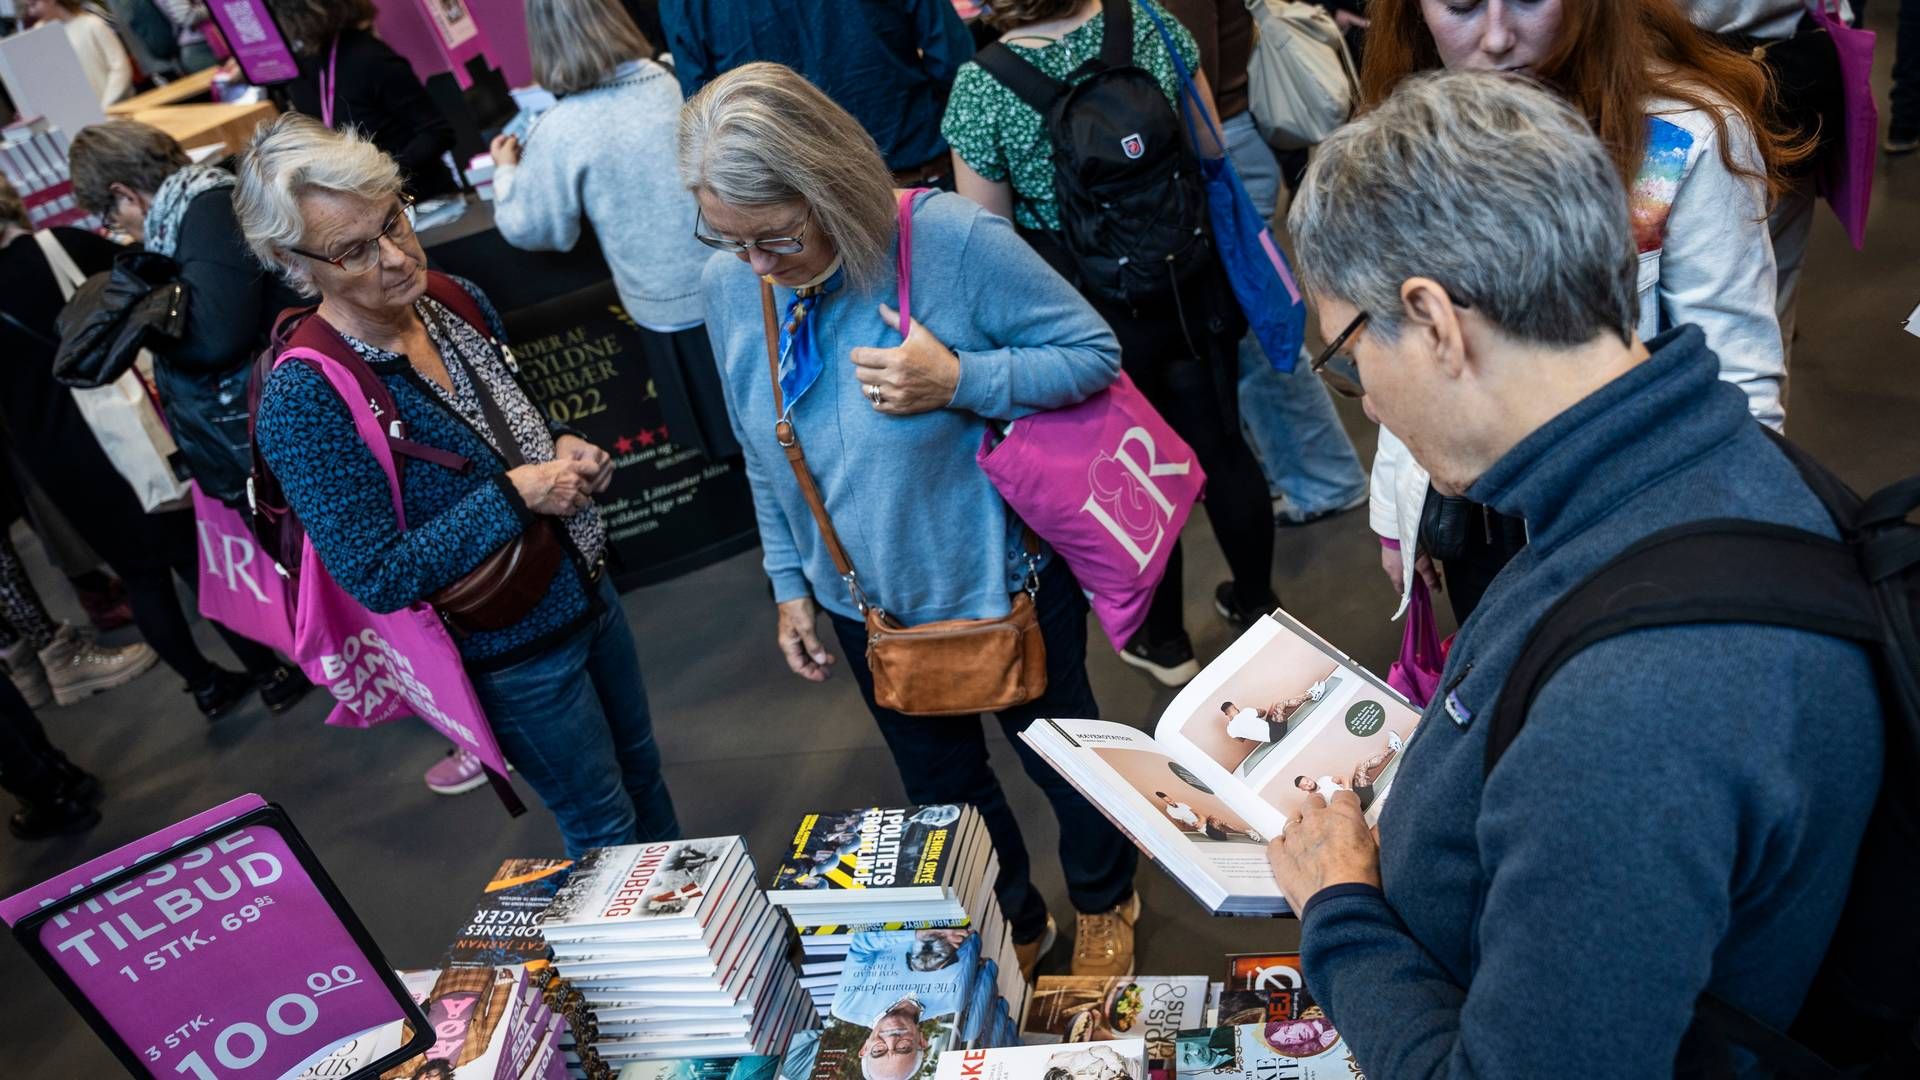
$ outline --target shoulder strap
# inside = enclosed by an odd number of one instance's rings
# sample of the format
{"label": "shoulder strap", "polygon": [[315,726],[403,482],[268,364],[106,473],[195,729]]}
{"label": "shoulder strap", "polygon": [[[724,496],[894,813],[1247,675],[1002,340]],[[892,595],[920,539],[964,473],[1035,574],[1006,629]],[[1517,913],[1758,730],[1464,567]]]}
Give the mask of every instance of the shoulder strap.
{"label": "shoulder strap", "polygon": [[[776,437],[788,460],[802,494],[819,529],[837,571],[846,585],[857,609],[864,615],[869,605],[850,560],[833,526],[790,420],[784,418],[775,422]],[[766,279],[761,278],[761,294],[767,354],[776,416],[786,416],[780,384],[778,330],[772,286]]]}
{"label": "shoulder strap", "polygon": [[491,340],[495,336],[482,308],[460,283],[446,274],[429,270],[427,294]]}
{"label": "shoulder strap", "polygon": [[1556,602],[1539,622],[1509,674],[1492,712],[1483,769],[1488,776],[1523,727],[1535,696],[1570,658],[1597,642],[1640,628],[1703,623],[1754,623],[1797,628],[1878,646],[1883,638],[1876,600],[1850,545],[1803,530],[1747,520],[1713,519],[1662,530],[1632,545]]}
{"label": "shoulder strap", "polygon": [[71,300],[80,285],[85,282],[85,277],[72,258],[49,228],[33,232],[34,239],[48,262],[60,287],[64,299]]}
{"label": "shoulder strap", "polygon": [[268,351],[270,369],[278,355],[291,349],[307,349],[331,359],[352,375],[359,390],[367,399],[381,423],[395,454],[437,464],[462,473],[471,468],[471,461],[462,455],[414,441],[407,437],[407,428],[390,390],[360,355],[321,317],[307,317],[317,309],[299,308],[285,310],[276,320],[273,339]]}
{"label": "shoulder strap", "polygon": [[1069,89],[1068,84],[1052,78],[1014,52],[1002,42],[994,41],[975,54],[974,61],[1024,102],[1045,118],[1055,101]]}
{"label": "shoulder strap", "polygon": [[1102,12],[1104,16],[1103,37],[1099,59],[1106,69],[1113,70],[1133,65],[1133,0],[1102,0]]}

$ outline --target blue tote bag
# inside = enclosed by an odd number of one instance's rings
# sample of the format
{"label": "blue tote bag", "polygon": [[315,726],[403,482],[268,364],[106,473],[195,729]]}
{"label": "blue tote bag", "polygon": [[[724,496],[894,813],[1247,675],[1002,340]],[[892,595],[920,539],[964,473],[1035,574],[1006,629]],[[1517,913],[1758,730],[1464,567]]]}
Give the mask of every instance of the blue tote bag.
{"label": "blue tote bag", "polygon": [[1216,159],[1201,153],[1190,118],[1186,124],[1201,170],[1215,242],[1237,299],[1272,367],[1281,372],[1293,371],[1304,340],[1306,315],[1305,301],[1287,259],[1275,241],[1265,218],[1257,211],[1225,151],[1226,142],[1216,127],[1164,22],[1151,4],[1139,5],[1153,19],[1182,82],[1183,94],[1191,103],[1192,113],[1204,119],[1223,153]]}

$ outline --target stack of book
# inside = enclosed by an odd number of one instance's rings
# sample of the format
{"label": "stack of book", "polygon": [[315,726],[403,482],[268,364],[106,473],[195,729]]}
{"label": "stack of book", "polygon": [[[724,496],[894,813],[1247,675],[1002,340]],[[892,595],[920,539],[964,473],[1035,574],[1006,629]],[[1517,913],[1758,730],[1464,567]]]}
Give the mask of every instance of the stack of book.
{"label": "stack of book", "polygon": [[552,951],[554,966],[595,1017],[593,1049],[607,1063],[778,1053],[799,1028],[813,1026],[814,1010],[790,957],[791,936],[785,921],[757,887],[755,870],[742,839],[736,836],[594,849],[584,854],[540,917],[541,934]]}
{"label": "stack of book", "polygon": [[618,1075],[618,1080],[775,1080],[781,1060],[777,1055],[713,1058],[684,1058],[629,1063]]}
{"label": "stack of book", "polygon": [[980,956],[981,939],[972,928],[854,932],[827,1023],[815,1037],[812,1033],[790,1045],[782,1076],[810,1080],[927,1080],[942,1053],[1015,1044],[1019,1034],[1008,1002],[1000,990],[1000,961]]}
{"label": "stack of book", "polygon": [[90,229],[100,225],[99,219],[80,207],[73,193],[68,166],[68,135],[54,127],[46,119],[36,117],[15,122],[0,130],[0,175],[4,175],[21,197],[30,221],[35,229],[65,226]]}
{"label": "stack of book", "polygon": [[1007,922],[993,893],[1000,863],[982,818],[972,806],[944,805],[877,807],[809,814],[802,819],[767,896],[790,915],[802,942],[801,979],[824,1019],[842,985],[854,935],[864,932],[973,929],[979,956],[993,962],[999,994],[1017,1019],[1026,996]]}
{"label": "stack of book", "polygon": [[1282,1076],[1311,1080],[1348,1080],[1361,1072],[1337,1031],[1308,992],[1297,952],[1266,954],[1237,954],[1228,957],[1228,973],[1213,1027],[1180,1032],[1176,1047],[1176,1068],[1182,1080],[1260,1080]]}
{"label": "stack of book", "polygon": [[1150,1080],[1169,1080],[1175,1073],[1176,1042],[1181,1031],[1211,1026],[1214,1021],[1208,1016],[1209,984],[1205,976],[1136,976],[1121,978],[1070,976],[1043,976],[1038,980],[1021,1024],[1020,1040],[1029,1045],[1094,1042],[1135,1038],[1144,1039],[1146,1064]]}

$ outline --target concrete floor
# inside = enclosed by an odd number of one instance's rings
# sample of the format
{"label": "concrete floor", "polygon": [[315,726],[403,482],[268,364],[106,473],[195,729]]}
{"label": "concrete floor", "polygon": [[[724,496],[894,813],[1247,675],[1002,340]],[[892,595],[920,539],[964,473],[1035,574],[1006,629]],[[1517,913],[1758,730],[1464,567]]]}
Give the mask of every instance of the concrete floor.
{"label": "concrete floor", "polygon": [[[104,780],[104,822],[85,837],[27,846],[0,834],[0,894],[5,894],[244,791],[282,803],[395,966],[432,965],[458,928],[491,870],[502,858],[559,853],[558,833],[541,810],[509,820],[486,791],[449,799],[428,794],[418,777],[445,745],[423,726],[399,724],[368,732],[326,728],[318,694],[281,719],[252,706],[209,729],[164,668],[128,687],[43,716],[54,740]],[[764,869],[804,811],[902,801],[901,783],[848,677],[815,688],[788,675],[772,643],[772,618],[755,552],[627,596],[676,803],[689,835],[744,833]],[[1881,168],[1866,251],[1855,254],[1824,207],[1815,228],[1792,363],[1791,432],[1856,486],[1871,487],[1920,469],[1920,344],[1899,327],[1920,296],[1920,156]],[[1398,627],[1386,621],[1393,605],[1361,512],[1280,534],[1274,579],[1289,610],[1365,663],[1383,671],[1397,650]],[[16,946],[0,944],[0,1074],[39,1080],[115,1075],[111,1057]],[[1142,867],[1141,972],[1218,974],[1225,952],[1290,948],[1298,941],[1292,921],[1212,920],[1157,869]],[[1226,645],[1230,633],[1209,609],[1212,584],[1226,575],[1202,514],[1188,528],[1188,621],[1196,647],[1208,658]],[[1088,664],[1105,715],[1149,726],[1172,696],[1096,643]],[[1050,852],[1058,840],[1050,813],[994,729],[994,756],[1036,853]],[[1059,915],[1070,913],[1056,861],[1041,855],[1037,875]],[[1873,19],[1883,33],[1879,73],[1882,92],[1891,51],[1893,4],[1878,4]],[[1366,456],[1373,438],[1356,409],[1346,417]],[[68,593],[49,584],[48,601],[72,607]],[[210,628],[200,627],[209,655],[221,655]],[[1065,941],[1050,966],[1065,964]]]}

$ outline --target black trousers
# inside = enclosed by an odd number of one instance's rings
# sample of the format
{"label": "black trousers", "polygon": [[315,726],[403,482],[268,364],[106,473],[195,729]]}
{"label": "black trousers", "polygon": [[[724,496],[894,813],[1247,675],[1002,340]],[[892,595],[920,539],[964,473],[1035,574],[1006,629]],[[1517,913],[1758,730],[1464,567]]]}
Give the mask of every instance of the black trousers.
{"label": "black trousers", "polygon": [[[1215,259],[1211,268],[1183,284],[1177,292],[1140,305],[1094,302],[1120,341],[1123,369],[1181,438],[1190,445],[1207,478],[1204,506],[1233,578],[1236,605],[1242,610],[1264,612],[1279,605],[1271,585],[1274,531],[1265,476],[1241,429],[1238,400],[1238,344],[1247,329],[1224,273]],[[1184,634],[1182,549],[1176,541],[1160,586],[1154,594],[1143,631],[1151,644],[1170,642]]]}
{"label": "black trousers", "polygon": [[[1048,689],[1037,701],[995,714],[1028,775],[1046,794],[1060,827],[1059,853],[1071,901],[1078,912],[1097,913],[1111,909],[1131,896],[1138,854],[1129,841],[1057,772],[1017,737],[1034,720],[1047,717],[1097,719],[1099,714],[1086,671],[1088,605],[1065,561],[1055,556],[1041,574],[1037,612],[1047,650]],[[912,717],[875,705],[872,675],[865,658],[865,624],[832,613],[831,621],[846,663],[893,756],[909,800],[914,804],[971,803],[982,815],[1001,861],[996,893],[1017,942],[1035,941],[1045,933],[1047,914],[1046,900],[1030,879],[1030,859],[1018,821],[991,766],[982,722],[969,717]]]}
{"label": "black trousers", "polygon": [[[155,557],[131,562],[108,557],[109,564],[124,581],[135,625],[160,658],[192,687],[205,686],[216,669],[195,644],[188,616],[182,607],[173,581],[176,574],[192,589],[197,583],[198,540],[192,511],[181,510],[148,516],[149,538]],[[248,672],[257,676],[270,672],[281,663],[272,650],[214,623],[216,631]]]}
{"label": "black trousers", "polygon": [[52,747],[41,724],[24,699],[9,679],[0,678],[0,786],[25,802],[44,801],[52,795],[58,784],[56,768],[66,758]]}

